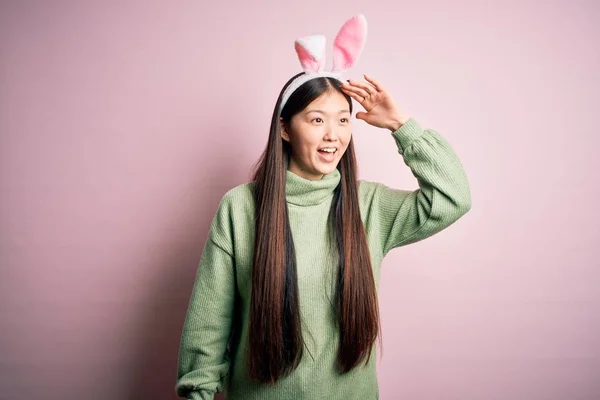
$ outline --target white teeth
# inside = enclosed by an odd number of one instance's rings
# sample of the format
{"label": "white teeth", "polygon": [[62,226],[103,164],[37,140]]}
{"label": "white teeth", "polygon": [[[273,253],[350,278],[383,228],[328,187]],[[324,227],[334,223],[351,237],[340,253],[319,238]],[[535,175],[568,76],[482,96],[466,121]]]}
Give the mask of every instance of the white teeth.
{"label": "white teeth", "polygon": [[334,148],[324,148],[319,150],[323,151],[332,153],[336,151],[336,149]]}

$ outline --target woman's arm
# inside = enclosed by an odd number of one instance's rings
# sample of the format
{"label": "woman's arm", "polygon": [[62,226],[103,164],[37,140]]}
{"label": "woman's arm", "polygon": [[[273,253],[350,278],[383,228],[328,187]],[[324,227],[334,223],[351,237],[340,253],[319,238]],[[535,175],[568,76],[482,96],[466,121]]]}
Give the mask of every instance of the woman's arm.
{"label": "woman's arm", "polygon": [[363,201],[366,205],[367,213],[366,222],[368,230],[375,230],[380,240],[382,255],[387,254],[391,249],[422,240],[439,232],[454,223],[471,208],[471,198],[468,180],[460,160],[448,142],[434,130],[422,128],[414,118],[411,118],[392,133],[400,154],[404,156],[404,161],[418,181],[419,188],[413,191],[394,189],[380,183],[361,181]]}
{"label": "woman's arm", "polygon": [[373,126],[390,129],[397,145],[399,153],[403,155],[406,165],[411,169],[419,184],[419,189],[412,191],[393,189],[379,183],[361,181],[361,202],[365,209],[367,229],[375,234],[381,243],[380,249],[384,255],[393,248],[418,241],[430,236],[449,226],[467,212],[471,206],[470,188],[464,169],[456,154],[446,140],[435,131],[430,129],[425,130],[412,118],[398,108],[390,93],[376,80],[365,75],[366,82],[350,81],[342,85],[343,91],[360,103],[367,112],[357,112],[356,117]]}
{"label": "woman's arm", "polygon": [[222,200],[211,227],[211,231],[204,246],[187,312],[181,339],[178,363],[178,379],[175,390],[178,396],[196,400],[213,400],[215,393],[223,391],[227,382],[230,365],[230,356],[227,346],[231,334],[235,293],[234,259],[222,229],[227,219],[227,208]]}

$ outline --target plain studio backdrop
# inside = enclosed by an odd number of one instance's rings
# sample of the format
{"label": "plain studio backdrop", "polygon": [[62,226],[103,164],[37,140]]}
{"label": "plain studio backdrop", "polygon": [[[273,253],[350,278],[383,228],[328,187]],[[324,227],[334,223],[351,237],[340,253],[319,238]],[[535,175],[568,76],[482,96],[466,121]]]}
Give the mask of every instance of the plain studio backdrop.
{"label": "plain studio backdrop", "polygon": [[[115,399],[173,399],[180,334],[202,248],[219,199],[227,190],[250,179],[249,170],[264,148],[275,100],[284,83],[301,69],[292,43],[296,38],[322,32],[327,38],[327,68],[331,67],[332,41],[345,20],[362,12],[369,22],[368,39],[358,65],[346,74],[351,79],[369,73],[389,89],[400,106],[427,128],[435,129],[451,143],[464,165],[471,184],[473,209],[454,225],[427,240],[392,251],[383,262],[380,292],[384,346],[377,365],[381,400],[592,400],[600,398],[600,210],[600,165],[597,114],[600,71],[600,5],[592,1],[521,2],[375,1],[331,1],[241,1],[85,2],[3,1],[0,13],[0,399]],[[355,119],[353,130],[362,178],[409,190],[419,187],[388,132]]]}

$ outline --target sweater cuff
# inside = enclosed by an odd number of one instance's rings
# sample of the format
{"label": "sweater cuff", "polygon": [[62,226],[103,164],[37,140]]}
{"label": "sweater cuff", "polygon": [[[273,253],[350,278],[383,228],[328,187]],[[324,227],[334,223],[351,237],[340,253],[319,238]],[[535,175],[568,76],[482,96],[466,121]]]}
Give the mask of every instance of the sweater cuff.
{"label": "sweater cuff", "polygon": [[395,140],[400,154],[403,154],[407,147],[409,147],[412,143],[412,142],[423,134],[423,129],[415,119],[411,117],[402,126],[392,133],[392,135]]}
{"label": "sweater cuff", "polygon": [[205,390],[201,390],[199,391],[190,392],[187,397],[188,400],[213,400],[215,396],[214,392],[207,391]]}

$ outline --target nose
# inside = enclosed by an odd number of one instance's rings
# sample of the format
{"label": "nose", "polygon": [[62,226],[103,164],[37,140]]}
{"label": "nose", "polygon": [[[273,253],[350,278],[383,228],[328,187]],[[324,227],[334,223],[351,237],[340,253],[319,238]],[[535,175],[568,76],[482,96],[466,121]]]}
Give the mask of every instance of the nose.
{"label": "nose", "polygon": [[325,140],[332,141],[337,141],[339,136],[335,128],[329,127],[329,129],[327,129],[325,136]]}

